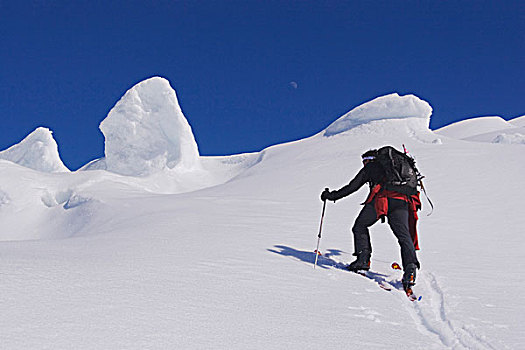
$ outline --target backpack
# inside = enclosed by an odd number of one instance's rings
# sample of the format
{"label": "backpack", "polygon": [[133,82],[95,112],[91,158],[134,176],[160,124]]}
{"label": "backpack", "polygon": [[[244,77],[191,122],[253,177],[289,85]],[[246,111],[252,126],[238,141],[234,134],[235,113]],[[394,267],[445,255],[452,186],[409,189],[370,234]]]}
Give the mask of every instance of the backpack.
{"label": "backpack", "polygon": [[383,184],[386,189],[409,195],[418,194],[417,186],[419,181],[423,178],[420,174],[415,165],[415,161],[412,157],[405,153],[401,152],[390,146],[384,146],[378,150],[376,159],[382,166],[385,172],[385,179]]}

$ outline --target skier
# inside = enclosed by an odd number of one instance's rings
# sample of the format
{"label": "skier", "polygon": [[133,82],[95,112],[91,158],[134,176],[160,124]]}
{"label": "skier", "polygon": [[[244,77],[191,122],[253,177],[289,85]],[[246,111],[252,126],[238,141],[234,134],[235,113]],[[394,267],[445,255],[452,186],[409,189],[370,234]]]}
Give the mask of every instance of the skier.
{"label": "skier", "polygon": [[340,189],[332,191],[325,189],[321,195],[321,201],[330,200],[335,201],[355,192],[368,182],[371,190],[363,208],[356,219],[352,229],[354,240],[354,255],[358,258],[346,268],[353,272],[369,270],[372,250],[369,233],[369,227],[376,223],[380,218],[384,220],[385,215],[388,219],[389,226],[398,240],[401,250],[402,263],[404,272],[402,280],[403,285],[406,290],[415,284],[416,276],[416,268],[421,268],[416,255],[417,237],[413,240],[409,226],[409,217],[415,215],[416,205],[420,206],[419,197],[385,189],[384,183],[386,175],[384,168],[376,158],[378,154],[377,150],[370,150],[362,155],[363,167],[351,181]]}

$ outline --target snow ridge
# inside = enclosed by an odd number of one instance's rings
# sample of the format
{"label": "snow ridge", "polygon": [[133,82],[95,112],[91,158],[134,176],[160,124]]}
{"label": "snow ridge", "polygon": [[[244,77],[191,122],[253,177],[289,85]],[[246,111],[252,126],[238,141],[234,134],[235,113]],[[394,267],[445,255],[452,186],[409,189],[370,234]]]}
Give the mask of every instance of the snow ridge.
{"label": "snow ridge", "polygon": [[420,99],[414,95],[409,95],[401,96],[396,93],[382,96],[361,105],[355,108],[332,123],[325,131],[325,136],[332,136],[344,132],[362,124],[365,124],[373,121],[389,119],[406,119],[413,118],[420,119],[424,129],[428,129],[432,108],[427,102]]}
{"label": "snow ridge", "polygon": [[512,129],[514,126],[498,116],[486,116],[482,117],[478,117],[464,120],[442,127],[434,131],[445,136],[460,139],[464,139],[475,136],[498,130]]}
{"label": "snow ridge", "polygon": [[525,144],[525,124],[522,117],[507,121],[498,116],[486,116],[484,117],[479,117],[463,120],[443,127],[435,130],[436,133],[444,136],[467,141],[480,142],[507,144]]}

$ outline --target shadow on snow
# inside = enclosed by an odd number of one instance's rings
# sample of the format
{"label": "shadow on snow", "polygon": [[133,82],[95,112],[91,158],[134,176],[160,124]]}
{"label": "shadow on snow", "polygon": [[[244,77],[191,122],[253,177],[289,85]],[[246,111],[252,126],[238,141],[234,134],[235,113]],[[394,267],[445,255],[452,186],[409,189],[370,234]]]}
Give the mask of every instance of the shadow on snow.
{"label": "shadow on snow", "polygon": [[[301,261],[308,263],[314,264],[316,254],[312,251],[305,251],[297,250],[293,248],[281,245],[276,245],[275,248],[281,250],[268,249],[268,251],[274,253],[285,256],[293,257]],[[341,263],[330,258],[333,256],[340,256],[343,251],[335,249],[328,249],[324,254],[319,256],[317,263],[318,267],[326,269],[331,268],[335,268],[347,271],[346,268],[346,264]]]}
{"label": "shadow on snow", "polygon": [[[291,247],[281,245],[277,245],[272,249],[268,249],[268,251],[277,254],[288,257],[291,257],[303,262],[308,263],[313,265],[315,262],[315,257],[316,253],[312,251],[304,251],[295,249]],[[345,252],[337,249],[328,249],[323,255],[318,256],[317,267],[325,269],[329,269],[333,268],[349,272],[347,269],[347,264],[332,259],[332,257],[340,256]],[[400,281],[386,281],[389,275],[371,271],[367,271],[363,276],[378,283],[387,283],[398,289],[402,288]]]}

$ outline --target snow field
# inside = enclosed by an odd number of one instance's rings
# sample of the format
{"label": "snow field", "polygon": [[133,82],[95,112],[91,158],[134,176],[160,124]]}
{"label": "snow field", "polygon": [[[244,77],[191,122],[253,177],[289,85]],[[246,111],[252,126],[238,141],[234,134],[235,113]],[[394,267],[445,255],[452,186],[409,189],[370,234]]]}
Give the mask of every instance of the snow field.
{"label": "snow field", "polygon": [[[3,347],[10,349],[94,349],[164,349],[347,348],[404,349],[409,340],[413,349],[515,349],[525,342],[521,330],[524,275],[518,268],[523,261],[521,228],[525,219],[516,212],[524,192],[521,182],[524,174],[523,145],[468,142],[428,130],[431,107],[415,97],[390,96],[376,101],[357,109],[358,121],[340,123],[335,133],[322,132],[307,139],[271,147],[258,153],[220,157],[198,157],[198,168],[170,167],[168,159],[194,159],[194,152],[173,158],[166,152],[160,162],[146,163],[132,177],[105,170],[107,159],[98,161],[99,169],[64,173],[41,172],[6,160],[0,161],[0,218],[3,228],[0,245],[0,329]],[[348,198],[327,205],[318,268],[312,269],[322,204],[318,197],[324,187],[339,188],[348,182],[360,168],[360,153],[386,144],[405,145],[416,160],[436,209],[431,217],[424,197],[419,227],[422,265],[415,290],[424,299],[413,304],[398,290],[384,291],[373,281],[340,269],[352,259],[353,246],[350,228],[368,191],[364,188]],[[399,261],[399,248],[387,224],[372,226],[372,269],[393,286],[399,287],[400,272],[389,269],[392,261]],[[153,89],[132,95],[131,112],[125,116],[147,118],[146,106],[156,106],[160,112],[175,105],[170,91],[159,89],[156,80]],[[147,101],[152,91],[166,91],[163,102]],[[170,138],[149,140],[158,145],[184,139],[182,133]],[[397,112],[380,119],[385,108]],[[126,129],[118,122],[112,130]],[[158,135],[155,127],[147,136]],[[139,150],[131,156],[141,158]]]}

